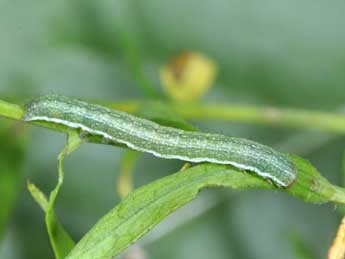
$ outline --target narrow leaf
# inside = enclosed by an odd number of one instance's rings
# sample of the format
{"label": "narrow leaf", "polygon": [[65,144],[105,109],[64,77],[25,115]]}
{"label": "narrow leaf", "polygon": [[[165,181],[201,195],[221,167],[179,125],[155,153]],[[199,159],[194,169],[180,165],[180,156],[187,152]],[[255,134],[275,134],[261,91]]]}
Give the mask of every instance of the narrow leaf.
{"label": "narrow leaf", "polygon": [[75,243],[70,236],[59,222],[53,209],[50,209],[49,214],[49,220],[47,220],[47,214],[49,207],[49,201],[41,190],[32,183],[28,181],[28,189],[34,199],[39,205],[46,214],[46,224],[48,229],[49,229],[48,233],[53,232],[53,236],[49,238],[54,241],[54,246],[52,242],[56,258],[64,258],[68,253],[74,247]]}
{"label": "narrow leaf", "polygon": [[138,189],[129,194],[122,202],[102,218],[98,222],[82,239],[74,248],[67,257],[69,259],[109,259],[121,253],[124,249],[137,240],[175,210],[189,202],[196,197],[200,190],[209,187],[229,187],[235,189],[252,188],[275,189],[287,192],[310,202],[321,203],[332,201],[338,203],[345,203],[345,193],[344,189],[332,185],[318,173],[316,169],[308,162],[300,158],[292,157],[297,169],[298,175],[296,182],[286,189],[278,188],[267,181],[253,174],[237,170],[230,166],[211,164],[202,164],[191,168],[179,173],[176,173],[153,182]]}
{"label": "narrow leaf", "polygon": [[35,186],[32,182],[28,181],[27,186],[28,189],[30,193],[34,199],[38,204],[44,212],[46,212],[48,208],[49,204],[48,200],[45,195],[39,188]]}
{"label": "narrow leaf", "polygon": [[58,182],[55,188],[50,194],[45,220],[51,244],[53,248],[55,255],[57,259],[62,259],[66,257],[66,256],[74,246],[74,242],[58,221],[55,215],[54,210],[54,204],[60,189],[63,183],[64,176],[64,172],[63,165],[64,157],[70,153],[81,145],[83,141],[75,131],[70,131],[68,135],[66,144],[63,149],[60,153],[58,157],[58,171],[59,173]]}
{"label": "narrow leaf", "polygon": [[40,206],[45,213],[45,220],[48,233],[53,250],[56,258],[61,259],[65,258],[67,254],[71,251],[75,244],[75,243],[67,232],[63,227],[57,218],[54,209],[54,205],[58,194],[61,187],[63,183],[64,174],[63,163],[65,156],[70,153],[82,144],[84,140],[81,140],[76,132],[70,131],[68,134],[66,145],[60,153],[58,159],[58,171],[59,173],[58,182],[55,188],[50,194],[49,201],[46,197],[33,183],[28,182],[28,189],[35,200]]}

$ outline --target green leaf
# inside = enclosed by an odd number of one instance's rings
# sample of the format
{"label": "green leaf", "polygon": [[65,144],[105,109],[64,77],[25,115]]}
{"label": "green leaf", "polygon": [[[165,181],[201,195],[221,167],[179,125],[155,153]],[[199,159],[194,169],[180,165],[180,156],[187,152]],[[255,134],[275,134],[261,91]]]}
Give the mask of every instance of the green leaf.
{"label": "green leaf", "polygon": [[46,214],[45,215],[45,220],[47,229],[52,247],[56,258],[61,259],[65,258],[67,254],[71,251],[75,244],[73,240],[58,220],[54,211],[54,205],[58,194],[61,187],[63,183],[64,176],[64,172],[63,165],[64,157],[80,146],[83,142],[75,131],[70,131],[68,134],[66,145],[60,153],[58,159],[58,171],[59,173],[58,182],[56,186],[50,194],[49,200],[47,200],[44,194],[33,184],[29,182],[28,184],[28,188],[31,194],[35,200],[40,206]]}
{"label": "green leaf", "polygon": [[65,146],[58,156],[58,166],[59,176],[57,185],[54,189],[50,194],[45,220],[50,239],[50,241],[57,259],[62,259],[66,257],[70,250],[74,247],[74,243],[67,233],[61,226],[58,221],[55,215],[54,210],[54,204],[60,189],[63,183],[64,173],[63,165],[64,157],[70,153],[81,145],[83,141],[75,131],[70,131],[67,137],[67,141]]}
{"label": "green leaf", "polygon": [[39,188],[35,186],[32,182],[28,181],[27,186],[28,189],[30,193],[34,199],[38,204],[44,212],[46,212],[48,208],[49,204],[48,200],[45,195]]}
{"label": "green leaf", "polygon": [[295,182],[287,189],[278,188],[272,184],[254,174],[241,171],[230,166],[211,164],[202,164],[172,175],[160,179],[138,189],[129,194],[124,200],[101,219],[82,239],[74,248],[67,257],[69,259],[96,259],[100,258],[105,259],[109,259],[119,254],[127,247],[141,237],[171,213],[182,206],[194,199],[201,190],[208,187],[227,187],[235,189],[252,188],[275,189],[287,192],[306,201],[317,203],[322,203],[331,201],[338,203],[345,203],[345,193],[344,189],[334,186],[324,179],[310,163],[298,157],[292,157],[297,169],[298,176]]}
{"label": "green leaf", "polygon": [[[73,240],[63,227],[58,220],[54,211],[51,207],[49,210],[49,202],[45,195],[41,191],[41,190],[32,183],[28,181],[28,189],[34,199],[39,205],[46,214],[46,223],[51,242],[53,247],[56,258],[63,258],[71,251],[75,244]],[[49,217],[47,216],[49,212]]]}

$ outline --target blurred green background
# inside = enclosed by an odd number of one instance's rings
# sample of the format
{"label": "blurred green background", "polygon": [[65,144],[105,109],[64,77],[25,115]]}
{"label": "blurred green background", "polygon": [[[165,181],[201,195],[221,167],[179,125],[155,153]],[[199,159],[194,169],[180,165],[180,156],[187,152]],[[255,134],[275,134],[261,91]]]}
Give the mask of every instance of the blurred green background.
{"label": "blurred green background", "polygon": [[[219,69],[218,79],[202,101],[304,108],[315,110],[335,111],[345,106],[345,2],[340,0],[329,1],[313,0],[273,0],[253,1],[225,0],[203,1],[190,0],[102,1],[80,0],[59,1],[17,0],[0,0],[0,98],[22,102],[43,93],[56,93],[93,100],[119,101],[148,98],[139,86],[141,80],[135,72],[138,64],[142,64],[145,76],[161,94],[158,70],[171,57],[185,50],[199,51],[215,60]],[[280,192],[257,190],[234,191],[221,189],[205,191],[197,200],[166,220],[154,232],[143,239],[142,245],[149,259],[213,258],[218,259],[237,258],[280,259],[299,258],[325,258],[340,219],[340,213],[331,205],[319,205],[309,204]],[[0,228],[0,258],[13,259],[53,258],[44,223],[44,215],[25,188],[26,179],[30,179],[46,193],[52,189],[58,179],[56,158],[65,141],[63,135],[41,128],[26,128],[0,119]],[[123,149],[109,146],[86,144],[67,158],[65,182],[56,205],[57,215],[76,241],[103,215],[119,201],[116,189],[116,178]],[[254,139],[283,151],[298,154],[308,159],[334,184],[342,185],[341,164],[345,144],[344,137],[321,133],[227,122],[195,122],[191,122],[203,130]],[[158,159],[148,155],[142,155],[135,167],[135,185],[139,186],[178,170],[182,162]],[[190,213],[205,209],[204,213],[185,221]],[[164,235],[164,228],[170,226],[173,230]],[[185,223],[176,228],[176,221]]]}

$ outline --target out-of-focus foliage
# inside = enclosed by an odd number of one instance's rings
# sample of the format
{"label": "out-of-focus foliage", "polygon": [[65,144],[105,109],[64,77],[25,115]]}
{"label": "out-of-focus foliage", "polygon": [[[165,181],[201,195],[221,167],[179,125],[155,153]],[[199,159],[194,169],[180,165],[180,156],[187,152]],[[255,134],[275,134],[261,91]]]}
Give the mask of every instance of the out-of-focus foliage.
{"label": "out-of-focus foliage", "polygon": [[304,239],[297,233],[291,233],[290,236],[289,242],[291,243],[291,247],[294,252],[294,257],[297,259],[310,259],[315,258],[315,256],[312,249],[309,246],[308,248]]}
{"label": "out-of-focus foliage", "polygon": [[23,181],[23,162],[25,155],[25,150],[27,142],[27,133],[22,124],[10,122],[10,121],[2,119],[0,123],[0,139],[1,143],[0,148],[0,198],[1,202],[0,217],[0,238],[2,237],[14,207],[14,203],[17,197],[18,191]]}
{"label": "out-of-focus foliage", "polygon": [[[102,1],[80,0],[47,2],[2,0],[0,6],[0,95],[13,98],[35,96],[42,93],[55,92],[83,98],[117,100],[148,97],[151,87],[160,94],[159,68],[175,55],[187,49],[200,52],[214,59],[219,69],[219,76],[214,86],[205,96],[205,101],[271,105],[326,110],[335,110],[345,105],[345,53],[343,49],[345,42],[345,30],[344,1],[271,0],[255,1],[218,0],[214,1],[157,1]],[[339,217],[334,207],[311,205],[280,193],[254,190],[237,192],[214,190],[214,202],[223,201],[213,209],[144,247],[149,258],[215,258],[219,259],[238,258],[274,258],[289,259],[295,256],[289,237],[290,231],[297,230],[306,245],[317,258],[324,259],[339,222]],[[66,159],[65,182],[56,203],[56,213],[75,239],[79,239],[95,222],[119,201],[115,188],[117,176],[115,172],[123,150],[109,146],[85,145]],[[340,185],[341,157],[345,144],[343,137],[299,132],[291,130],[231,123],[195,123],[200,129],[253,139],[276,147],[284,151],[301,154],[312,162],[332,182]],[[41,213],[23,186],[13,216],[5,234],[0,253],[0,257],[10,259],[53,258]],[[61,135],[42,129],[34,128],[32,140],[28,146],[24,173],[47,193],[53,188],[56,178],[56,157],[62,147],[64,139]],[[180,168],[182,164],[177,161],[166,161],[143,154],[135,168],[135,187],[140,186]],[[138,88],[147,81],[150,86]],[[164,223],[168,225],[172,222],[167,219]],[[8,145],[1,147],[11,150]]]}

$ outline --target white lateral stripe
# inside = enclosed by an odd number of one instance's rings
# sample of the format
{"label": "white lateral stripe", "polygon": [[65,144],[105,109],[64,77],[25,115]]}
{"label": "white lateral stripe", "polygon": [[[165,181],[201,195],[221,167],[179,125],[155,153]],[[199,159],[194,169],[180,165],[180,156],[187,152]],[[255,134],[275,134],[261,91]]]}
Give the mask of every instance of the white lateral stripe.
{"label": "white lateral stripe", "polygon": [[233,166],[242,170],[247,170],[252,171],[256,173],[260,176],[271,179],[275,182],[282,186],[289,186],[285,183],[279,179],[271,174],[266,172],[262,172],[262,171],[255,167],[250,166],[227,160],[225,161],[204,157],[194,158],[187,157],[182,155],[171,155],[158,153],[152,150],[151,150],[136,146],[132,143],[122,139],[117,139],[110,135],[102,131],[92,129],[82,124],[68,121],[61,119],[56,118],[52,118],[45,116],[34,116],[29,118],[25,118],[25,121],[35,121],[39,120],[44,121],[51,122],[64,125],[73,128],[79,128],[85,131],[95,135],[99,135],[118,143],[124,144],[133,149],[138,151],[150,153],[158,157],[169,159],[174,159],[192,162],[197,163],[203,162],[207,162],[221,164],[229,164]]}

